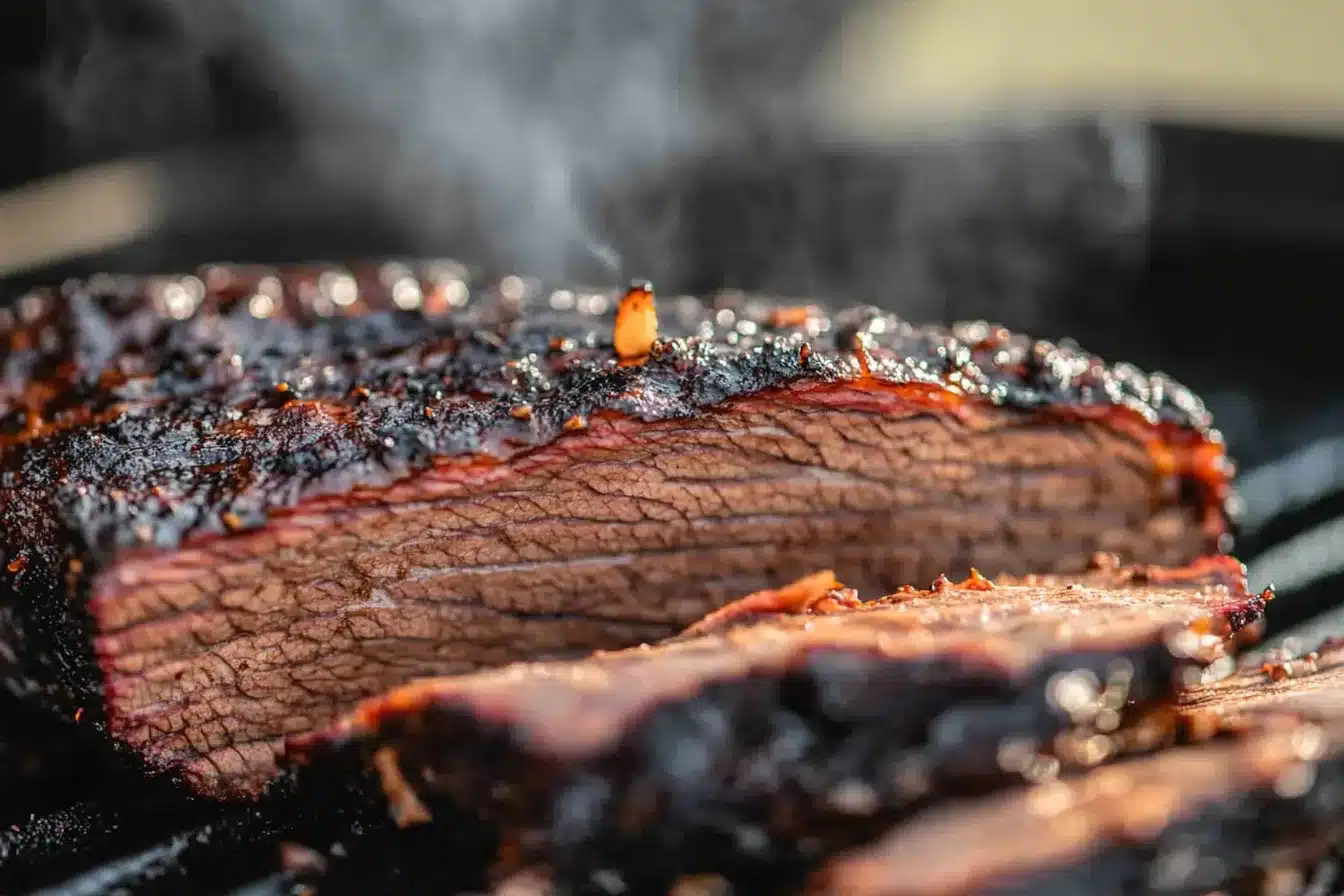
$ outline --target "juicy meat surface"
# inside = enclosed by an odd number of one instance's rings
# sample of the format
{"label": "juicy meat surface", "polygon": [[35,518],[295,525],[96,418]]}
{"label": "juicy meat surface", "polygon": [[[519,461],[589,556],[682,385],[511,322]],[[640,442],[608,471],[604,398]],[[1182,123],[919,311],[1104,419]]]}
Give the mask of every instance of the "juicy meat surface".
{"label": "juicy meat surface", "polygon": [[[351,271],[212,268],[185,278],[93,278],[23,297],[8,316],[0,406],[0,528],[7,551],[0,608],[0,675],[110,733],[158,768],[178,770],[201,793],[247,795],[268,778],[278,737],[319,726],[360,699],[413,677],[659,639],[731,599],[826,567],[871,594],[943,573],[1078,572],[1095,550],[1142,562],[1178,564],[1218,547],[1227,534],[1228,462],[1201,402],[1176,382],[982,323],[919,329],[875,309],[786,308],[747,296],[662,301],[648,357],[616,357],[613,294],[538,291],[522,281],[470,290],[450,267],[385,267]],[[630,346],[647,342],[651,295],[641,292]]]}
{"label": "juicy meat surface", "polygon": [[816,891],[871,896],[964,896],[971,893],[1098,894],[1245,892],[1252,883],[1264,884],[1264,892],[1297,892],[1301,871],[1344,841],[1344,648],[1330,646],[1289,663],[1273,662],[1182,693],[1178,707],[1196,743],[1102,768],[1070,781],[1045,784],[1024,791],[934,810],[895,830],[885,840],[839,859],[817,879]]}
{"label": "juicy meat surface", "polygon": [[[765,861],[806,863],[836,846],[858,841],[913,807],[937,798],[1051,777],[1063,767],[1087,766],[1169,737],[1171,700],[1193,671],[1217,656],[1236,628],[1256,620],[1264,601],[1246,592],[1237,562],[1223,556],[1180,571],[1106,569],[1081,582],[998,586],[980,577],[927,592],[910,590],[864,604],[836,589],[814,596],[825,611],[767,613],[703,635],[566,662],[533,663],[410,685],[367,703],[333,729],[293,740],[290,754],[299,761],[343,749],[358,749],[379,772],[393,810],[403,822],[427,820],[436,801],[477,809],[554,862],[561,875],[605,867],[638,876],[636,889],[679,874]],[[797,594],[785,588],[742,601],[759,611],[775,596]],[[1105,588],[1101,583],[1138,577],[1147,583]]]}

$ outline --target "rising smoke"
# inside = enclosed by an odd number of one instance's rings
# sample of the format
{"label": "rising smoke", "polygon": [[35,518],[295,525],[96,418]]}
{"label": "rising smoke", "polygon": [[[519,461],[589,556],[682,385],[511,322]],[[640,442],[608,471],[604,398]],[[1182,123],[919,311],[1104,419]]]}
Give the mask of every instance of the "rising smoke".
{"label": "rising smoke", "polygon": [[[133,18],[93,0],[58,0],[64,32],[48,80],[50,102],[72,135],[89,142],[116,145],[119,132],[141,133],[200,120],[211,112],[208,64],[218,53],[244,54],[251,66],[264,68],[279,100],[317,134],[300,162],[328,176],[335,186],[375,192],[397,222],[427,245],[451,237],[464,217],[476,217],[491,234],[493,255],[542,275],[562,274],[577,253],[607,269],[618,265],[606,235],[590,215],[591,193],[665,166],[698,146],[707,133],[706,94],[695,81],[694,60],[706,7],[726,5],[700,0],[669,2],[524,0],[145,0]],[[768,18],[745,3],[729,17],[734,21]]]}
{"label": "rising smoke", "polygon": [[[1045,134],[994,149],[975,139],[896,152],[901,161],[858,179],[829,164],[805,166],[802,183],[780,159],[819,148],[796,86],[847,3],[792,0],[140,0],[156,28],[117,27],[103,0],[59,0],[80,10],[92,35],[57,68],[52,97],[73,132],[108,133],[209,114],[211,101],[208,62],[219,53],[245,54],[273,87],[277,102],[297,113],[314,136],[292,164],[319,173],[332,190],[372,193],[414,252],[458,253],[465,233],[482,234],[491,265],[547,276],[661,275],[648,259],[677,255],[709,260],[693,283],[829,293],[877,301],[919,318],[982,313],[1024,326],[1046,325],[1044,293],[1070,287],[1077,244],[1090,239],[1106,251],[1135,234],[1134,190],[1118,180],[1090,142]],[[687,221],[674,188],[654,215],[642,208],[614,221],[602,207],[627,204],[628,186],[708,154],[724,161],[735,184],[759,176],[766,186],[749,196],[730,183],[725,204],[700,196]]]}
{"label": "rising smoke", "polygon": [[[598,205],[636,179],[666,171],[716,141],[732,141],[770,116],[803,117],[792,88],[843,6],[790,0],[764,4],[740,0],[379,0],[124,0],[50,0],[57,48],[48,76],[48,96],[72,141],[107,148],[123,144],[126,133],[167,139],[212,115],[211,66],[220,57],[241,57],[270,84],[278,103],[299,117],[313,137],[293,164],[326,177],[336,190],[373,194],[420,251],[451,251],[462,231],[485,230],[495,260],[545,275],[570,272],[576,256],[612,274],[617,262],[610,245],[645,242],[667,250],[671,232],[679,225],[675,200],[620,223],[599,220]],[[720,77],[705,76],[707,58]]]}
{"label": "rising smoke", "polygon": [[612,252],[585,212],[584,185],[617,182],[692,149],[703,130],[703,109],[689,76],[701,4],[541,0],[383,0],[237,0],[248,30],[265,41],[292,88],[315,100],[300,107],[343,116],[350,126],[373,126],[391,146],[377,173],[400,213],[433,230],[435,209],[425,207],[424,184],[470,184],[486,222],[503,244],[502,254],[539,273],[556,274],[576,249],[607,258]]}

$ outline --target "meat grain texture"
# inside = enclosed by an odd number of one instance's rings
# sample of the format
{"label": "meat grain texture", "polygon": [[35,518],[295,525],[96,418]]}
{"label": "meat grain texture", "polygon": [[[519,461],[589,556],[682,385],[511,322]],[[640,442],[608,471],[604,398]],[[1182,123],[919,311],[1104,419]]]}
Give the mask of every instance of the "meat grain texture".
{"label": "meat grain texture", "polygon": [[640,303],[616,353],[613,331],[617,294],[543,289],[516,278],[470,290],[452,265],[381,266],[353,270],[208,268],[197,276],[149,279],[98,277],[23,297],[0,322],[7,345],[0,389],[0,531],[6,551],[0,607],[0,662],[5,680],[68,717],[77,713],[159,769],[174,770],[198,793],[253,796],[271,776],[279,738],[319,726],[363,698],[414,677],[656,640],[736,597],[827,567],[868,594],[948,573],[1076,572],[1099,549],[1139,562],[1182,563],[1218,547],[1227,534],[1228,462],[1198,398],[1171,380],[981,323],[926,330],[867,307],[832,314],[738,295]]}

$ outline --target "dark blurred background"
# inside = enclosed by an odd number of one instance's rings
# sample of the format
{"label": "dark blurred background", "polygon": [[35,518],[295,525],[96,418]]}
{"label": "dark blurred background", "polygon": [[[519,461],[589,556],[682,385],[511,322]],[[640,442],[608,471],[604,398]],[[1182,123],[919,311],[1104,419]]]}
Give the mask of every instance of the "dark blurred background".
{"label": "dark blurred background", "polygon": [[1344,367],[1339,351],[1344,235],[1344,9],[1331,0],[1187,0],[1177,8],[1151,0],[831,0],[683,0],[674,4],[611,0],[10,0],[0,5],[0,297],[14,297],[30,284],[98,270],[181,270],[208,261],[339,260],[372,255],[449,255],[479,266],[486,277],[516,272],[601,283],[648,275],[664,290],[698,291],[726,286],[881,303],[917,320],[983,316],[1171,373],[1203,393],[1241,464],[1246,508],[1239,548],[1259,586],[1272,579],[1291,600],[1277,602],[1271,620],[1281,630],[1344,597]]}

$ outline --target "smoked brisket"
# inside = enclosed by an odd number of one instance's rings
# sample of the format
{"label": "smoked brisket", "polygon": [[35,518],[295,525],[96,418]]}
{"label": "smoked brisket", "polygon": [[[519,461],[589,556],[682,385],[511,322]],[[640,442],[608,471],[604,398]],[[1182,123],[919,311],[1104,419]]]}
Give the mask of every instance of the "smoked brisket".
{"label": "smoked brisket", "polygon": [[[1344,845],[1344,648],[1328,645],[1306,656],[1247,669],[1230,678],[1185,692],[1180,699],[1181,722],[1190,744],[1015,793],[936,809],[898,828],[883,841],[840,859],[817,879],[816,891],[857,896],[962,896],[993,893],[1041,896],[1233,893],[1301,893],[1313,868],[1339,867],[1320,863]],[[1338,878],[1331,888],[1313,892],[1337,892]]]}
{"label": "smoked brisket", "polygon": [[[735,597],[826,568],[870,594],[946,573],[1079,572],[1095,550],[1138,562],[1179,564],[1226,544],[1229,464],[1199,399],[1171,380],[982,323],[920,329],[870,307],[834,313],[733,295],[653,300],[652,292],[549,291],[516,277],[472,289],[452,265],[382,266],[365,270],[210,268],[193,277],[95,278],[24,296],[0,320],[4,364],[0,387],[0,577],[0,674],[11,688],[108,733],[154,768],[175,770],[200,794],[254,795],[271,775],[279,738],[320,726],[361,699],[416,677],[658,640]],[[626,328],[613,330],[617,305],[630,311]]]}
{"label": "smoked brisket", "polygon": [[757,874],[764,868],[798,870],[835,849],[875,836],[894,820],[931,801],[1054,777],[1063,769],[1088,767],[1171,738],[1174,696],[1264,609],[1264,598],[1246,592],[1239,563],[1221,556],[1178,570],[1106,567],[1069,583],[1043,576],[1028,584],[996,585],[980,576],[862,603],[841,588],[823,588],[825,576],[740,601],[693,636],[574,661],[526,664],[409,685],[365,704],[334,728],[290,743],[295,760],[356,751],[378,770],[393,813],[405,824],[430,820],[440,804],[473,810],[500,826],[519,858],[548,860],[565,888],[591,889],[595,873],[641,892],[655,892],[686,873]]}

